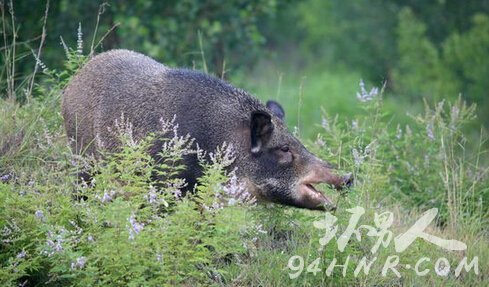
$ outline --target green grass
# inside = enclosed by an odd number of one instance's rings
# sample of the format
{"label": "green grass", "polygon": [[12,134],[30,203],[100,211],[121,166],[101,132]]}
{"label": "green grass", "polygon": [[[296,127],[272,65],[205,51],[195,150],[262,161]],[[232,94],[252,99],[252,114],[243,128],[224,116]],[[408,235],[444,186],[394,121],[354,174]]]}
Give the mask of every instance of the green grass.
{"label": "green grass", "polygon": [[[291,130],[298,126],[303,138],[314,138],[320,130],[320,122],[325,115],[338,116],[339,121],[352,121],[363,112],[361,104],[356,98],[356,94],[359,90],[359,83],[362,78],[360,74],[343,69],[331,70],[326,66],[318,64],[312,67],[299,68],[286,63],[276,64],[266,61],[261,61],[256,67],[246,74],[237,73],[231,78],[231,82],[247,90],[264,102],[268,100],[276,100],[282,105],[286,113],[286,121]],[[409,114],[416,114],[423,111],[423,101],[414,102],[410,99],[397,95],[386,93],[384,95],[385,112],[389,117],[391,121],[402,125],[414,123]],[[373,87],[382,87],[384,83],[366,83],[368,91]]]}
{"label": "green grass", "polygon": [[[97,172],[95,185],[80,183],[75,176],[92,160],[76,156],[70,151],[59,110],[60,90],[82,61],[75,56],[65,70],[40,79],[37,89],[40,96],[21,105],[10,100],[0,100],[0,260],[0,286],[14,286],[27,281],[29,285],[72,286],[194,286],[198,285],[251,286],[482,286],[486,281],[489,268],[488,211],[489,190],[488,168],[482,157],[487,151],[482,147],[468,149],[463,127],[472,123],[474,109],[459,100],[441,105],[420,105],[412,108],[413,117],[406,117],[407,106],[380,94],[365,104],[356,99],[360,76],[354,73],[311,69],[300,72],[284,69],[283,76],[268,65],[246,75],[238,76],[232,81],[263,99],[276,99],[284,105],[289,127],[300,126],[299,133],[310,150],[322,158],[336,164],[342,172],[353,172],[356,179],[355,187],[345,194],[327,190],[339,207],[334,214],[338,219],[339,232],[345,230],[351,215],[348,209],[359,205],[366,210],[358,224],[375,226],[375,214],[391,211],[395,220],[389,230],[396,236],[404,232],[427,210],[436,207],[440,214],[426,231],[440,237],[464,242],[469,246],[465,252],[447,251],[419,239],[399,256],[401,266],[414,266],[419,259],[427,256],[431,260],[422,266],[431,270],[425,277],[418,276],[411,270],[401,269],[401,279],[392,273],[382,276],[381,271],[386,258],[396,254],[392,243],[374,254],[369,251],[376,241],[364,233],[360,242],[353,238],[342,253],[338,251],[335,239],[322,249],[319,240],[326,233],[314,227],[314,222],[324,218],[324,213],[266,204],[253,205],[246,202],[222,208],[208,208],[219,199],[228,199],[223,189],[231,175],[225,169],[225,155],[215,162],[201,161],[206,172],[199,182],[199,196],[175,197],[170,182],[175,186],[180,182],[173,178],[157,185],[149,176],[156,171],[169,175],[183,167],[174,164],[189,146],[173,146],[161,164],[155,164],[145,151],[151,137],[133,145],[123,132],[120,139],[127,143],[122,151],[91,163]],[[454,269],[465,255],[469,260],[479,257],[479,274],[464,272],[456,279]],[[369,274],[354,275],[353,271],[363,256],[378,258]],[[452,267],[448,277],[438,276],[434,270],[434,261],[446,257]],[[325,271],[334,257],[342,265],[348,257],[350,261],[345,277],[337,267],[329,277]],[[295,273],[298,261],[291,260],[296,255],[304,259],[304,265],[298,277],[292,280],[289,275]]]}
{"label": "green grass", "polygon": [[357,74],[343,71],[336,72],[320,69],[299,70],[282,66],[276,67],[269,63],[263,63],[248,74],[244,75],[237,74],[231,81],[237,85],[247,90],[264,102],[268,100],[276,100],[282,105],[285,111],[287,124],[292,128],[298,126],[305,137],[316,136],[322,117],[323,111],[331,115],[339,114],[343,121],[361,111],[355,96],[358,89],[358,84],[361,77]]}

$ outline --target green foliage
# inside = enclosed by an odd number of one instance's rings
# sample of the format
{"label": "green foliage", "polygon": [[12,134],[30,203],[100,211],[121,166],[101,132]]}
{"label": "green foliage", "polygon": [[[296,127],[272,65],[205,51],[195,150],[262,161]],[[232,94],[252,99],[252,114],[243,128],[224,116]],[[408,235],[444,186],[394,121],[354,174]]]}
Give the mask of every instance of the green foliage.
{"label": "green foliage", "polygon": [[[240,234],[221,217],[226,215],[222,208],[211,204],[206,207],[204,203],[215,202],[215,194],[221,192],[228,179],[224,170],[232,161],[227,155],[219,156],[222,150],[218,150],[210,163],[203,163],[204,175],[199,182],[198,195],[181,196],[181,186],[176,186],[174,178],[164,182],[152,182],[151,176],[157,170],[168,176],[181,169],[180,165],[170,166],[167,162],[178,162],[183,154],[187,153],[189,138],[176,135],[172,138],[168,138],[162,150],[163,168],[148,155],[148,148],[155,138],[151,136],[139,141],[133,140],[129,125],[125,123],[120,135],[125,144],[119,152],[106,155],[103,160],[93,161],[92,171],[96,173],[91,182],[77,182],[73,175],[84,167],[85,161],[79,157],[67,158],[74,165],[72,169],[67,169],[67,161],[50,171],[51,175],[34,174],[23,179],[12,175],[6,182],[1,184],[1,200],[0,227],[2,231],[2,285],[13,285],[26,280],[32,284],[74,285],[78,286],[95,285],[150,285],[201,284],[212,281],[207,272],[217,272],[216,259],[227,254],[238,254],[244,250],[235,237]],[[164,184],[161,189],[152,185]],[[45,164],[38,163],[42,169]],[[178,141],[183,140],[184,146]]]}
{"label": "green foliage", "polygon": [[[324,115],[320,132],[314,142],[309,142],[308,146],[315,154],[336,164],[340,170],[350,170],[354,172],[356,184],[348,193],[337,194],[329,190],[325,191],[338,204],[338,209],[334,215],[338,218],[339,234],[346,229],[350,214],[347,209],[362,205],[366,211],[359,224],[374,225],[373,221],[376,215],[384,211],[392,211],[396,222],[392,228],[396,235],[407,229],[420,215],[419,211],[434,207],[439,208],[438,226],[443,226],[442,238],[465,238],[466,242],[471,242],[468,238],[486,229],[489,211],[484,204],[488,199],[486,168],[478,164],[479,152],[470,157],[464,147],[466,143],[462,130],[464,125],[473,120],[474,107],[465,105],[461,100],[448,104],[442,102],[431,108],[427,103],[425,113],[414,117],[415,121],[411,126],[396,126],[385,108],[382,94],[377,91],[364,89],[360,93],[362,112],[346,123],[335,116]],[[322,233],[312,229],[313,221],[323,217],[308,212],[267,205],[255,211],[252,216],[261,224],[256,234],[254,256],[246,260],[245,271],[241,271],[238,284],[247,285],[320,286],[387,286],[437,284],[442,282],[451,286],[468,286],[482,280],[473,274],[458,280],[441,278],[433,272],[425,277],[420,277],[407,271],[402,272],[402,279],[392,274],[385,276],[381,275],[383,264],[390,255],[396,254],[391,244],[388,248],[382,248],[374,256],[369,251],[376,241],[363,235],[361,241],[352,238],[343,253],[338,251],[334,240],[323,248],[317,242]],[[418,240],[410,249],[400,255],[402,263],[413,265],[424,256],[434,259],[442,257],[448,258],[453,269],[460,261],[459,255],[441,250]],[[363,256],[377,262],[369,274],[353,275],[353,271]],[[299,261],[292,260],[294,254],[304,259],[304,266],[298,278],[290,279],[287,274],[295,274],[297,269],[286,267],[286,274],[273,268],[263,268],[263,266],[299,266]],[[336,267],[332,275],[326,276],[326,270],[334,258],[338,265],[344,264],[350,254],[346,276],[341,275],[342,266]],[[487,242],[481,245],[469,243],[469,255],[487,256],[483,246],[487,246]]]}
{"label": "green foliage", "polygon": [[[461,91],[465,98],[481,105],[482,112],[487,109],[486,93],[488,88],[486,79],[489,54],[488,50],[489,42],[487,35],[489,30],[489,17],[484,14],[478,14],[473,17],[473,25],[469,30],[462,33],[455,32],[445,39],[441,48],[437,48],[433,42],[426,35],[427,26],[418,20],[410,9],[403,9],[399,15],[398,33],[399,37],[398,43],[399,63],[394,75],[394,81],[393,85],[399,93],[409,95],[416,98],[422,97],[439,99],[451,98]],[[486,115],[481,115],[485,121]]]}
{"label": "green foliage", "polygon": [[314,138],[320,130],[320,124],[323,109],[330,114],[338,114],[341,120],[347,120],[361,110],[355,98],[351,96],[355,94],[360,75],[356,73],[340,70],[333,72],[323,70],[320,66],[299,69],[292,66],[273,65],[264,62],[250,73],[238,74],[232,78],[232,82],[237,86],[249,91],[263,102],[273,99],[279,102],[285,110],[285,120],[291,129],[297,127],[301,137],[307,139]]}
{"label": "green foliage", "polygon": [[[22,128],[32,131],[30,136],[21,136],[14,148],[1,155],[1,161],[7,163],[1,171],[0,196],[0,281],[1,285],[12,286],[24,282],[35,284],[87,286],[152,285],[272,285],[341,286],[382,284],[393,287],[401,281],[392,274],[386,277],[380,275],[382,263],[368,275],[353,276],[353,269],[362,257],[368,255],[374,239],[351,240],[344,252],[339,252],[334,241],[321,249],[318,243],[322,233],[314,228],[314,222],[324,216],[318,213],[274,205],[260,204],[255,207],[244,204],[233,205],[230,195],[240,195],[242,188],[227,168],[234,158],[231,146],[226,144],[209,153],[191,148],[191,138],[180,136],[172,121],[162,121],[161,132],[142,139],[134,139],[130,122],[121,117],[112,131],[119,137],[123,148],[96,161],[71,154],[62,131],[56,96],[52,94],[34,100],[22,106],[2,105],[7,115],[4,119],[16,119],[2,127],[2,132]],[[373,218],[378,210],[394,210],[399,222],[392,229],[398,232],[420,215],[416,210],[436,206],[441,210],[440,226],[444,226],[443,237],[459,238],[470,245],[469,256],[480,256],[481,270],[487,267],[487,241],[479,239],[487,224],[487,168],[465,153],[462,128],[473,116],[474,108],[465,106],[462,101],[428,107],[424,114],[413,117],[415,123],[409,127],[398,127],[391,121],[378,90],[368,90],[363,85],[358,95],[360,110],[355,118],[345,121],[325,114],[316,141],[308,143],[309,148],[321,157],[337,164],[340,170],[353,170],[357,183],[349,193],[337,194],[325,187],[340,209],[335,213],[342,231],[347,226],[350,214],[346,209],[359,205],[367,210],[360,224],[373,224]],[[197,153],[204,171],[194,193],[179,197],[184,183],[176,175],[182,170],[181,157],[189,153]],[[420,240],[403,257],[403,264],[414,264],[422,256],[438,257],[445,256],[454,264],[460,260],[459,254],[448,254]],[[406,284],[448,280],[454,286],[481,284],[483,277],[470,273],[459,280],[445,279],[432,272],[426,278],[408,275],[403,279]],[[296,272],[287,267],[298,263],[290,260],[294,254],[304,258],[304,270],[297,279],[291,279],[288,274]],[[351,260],[345,277],[337,267],[329,277],[324,271],[334,257],[339,265]],[[157,137],[163,141],[159,162],[148,155],[148,149]],[[78,182],[76,175],[88,167],[95,173],[91,182]],[[394,252],[391,247],[379,250],[379,261],[384,260]]]}
{"label": "green foliage", "polygon": [[393,77],[393,85],[399,93],[408,95],[415,98],[428,97],[435,97],[439,99],[446,96],[456,95],[459,90],[456,82],[450,78],[451,74],[444,66],[442,56],[434,44],[427,37],[426,32],[427,26],[418,20],[413,13],[411,9],[405,8],[399,14],[398,37],[398,45],[399,63]]}
{"label": "green foliage", "polygon": [[[125,48],[143,52],[168,64],[191,67],[200,62],[201,52],[205,54],[211,72],[222,75],[229,66],[234,69],[241,63],[254,60],[259,54],[259,48],[266,42],[259,28],[259,23],[273,17],[277,8],[277,0],[226,1],[222,0],[202,1],[195,0],[175,1],[120,1],[79,1],[63,0],[61,1],[51,1],[47,24],[46,46],[43,50],[42,57],[47,66],[53,69],[62,61],[62,55],[59,51],[59,40],[61,35],[68,46],[74,46],[77,39],[73,37],[73,33],[82,23],[82,33],[91,43],[85,47],[85,53],[92,54],[92,50],[107,50],[117,48]],[[17,42],[24,43],[18,47],[16,52],[19,63],[16,73],[24,77],[30,75],[32,66],[25,65],[32,62],[31,49],[38,49],[31,46],[31,41],[40,35],[42,28],[39,24],[45,7],[45,1],[28,0],[26,1],[13,1],[13,8],[15,19],[19,25]],[[5,10],[7,30],[11,30],[9,9],[11,4],[6,0]],[[203,40],[202,47],[199,46],[198,33],[201,33]],[[0,65],[4,63],[2,58]]]}
{"label": "green foliage", "polygon": [[[75,51],[69,51],[67,69],[62,72],[46,71],[51,80],[43,84],[42,91],[48,94],[20,107],[8,101],[1,107],[6,110],[5,125],[0,126],[8,137],[2,144],[2,163],[0,190],[1,269],[0,284],[8,286],[20,283],[85,286],[89,285],[112,286],[126,285],[137,286],[142,284],[152,286],[190,284],[209,284],[226,274],[220,268],[228,254],[240,254],[244,250],[238,239],[240,228],[247,228],[243,224],[228,226],[231,208],[224,210],[222,202],[228,202],[228,174],[224,169],[233,162],[231,146],[226,145],[207,156],[199,151],[204,173],[197,186],[198,194],[183,196],[185,181],[176,176],[185,168],[181,163],[182,156],[199,152],[191,149],[193,141],[189,136],[179,136],[175,121],[161,121],[161,130],[142,139],[134,139],[131,124],[122,116],[111,131],[120,139],[121,149],[113,153],[102,152],[102,159],[85,158],[71,153],[61,132],[62,128],[59,112],[52,112],[59,109],[59,94],[72,72],[84,59]],[[162,146],[157,162],[149,154],[149,149],[157,137]],[[76,174],[88,171],[94,175],[90,182],[78,181]]]}
{"label": "green foliage", "polygon": [[[414,121],[411,125],[401,126],[393,126],[389,119],[390,115],[383,106],[383,101],[380,96],[364,103],[364,112],[345,125],[336,118],[325,116],[322,125],[324,130],[318,136],[315,144],[325,148],[316,151],[327,158],[336,161],[342,169],[355,171],[357,182],[356,186],[367,197],[363,199],[367,203],[373,200],[399,200],[406,204],[423,208],[438,207],[442,213],[442,221],[450,217],[452,222],[477,213],[488,214],[489,210],[481,203],[489,199],[489,194],[486,187],[487,178],[479,176],[485,173],[485,167],[479,166],[483,139],[480,138],[478,152],[472,153],[467,151],[467,137],[463,132],[464,126],[475,119],[475,106],[467,106],[460,98],[452,103],[440,102],[431,108],[425,101],[425,111],[423,115],[412,116]],[[371,198],[377,194],[380,198]],[[375,192],[382,189],[381,193]]]}
{"label": "green foliage", "polygon": [[[487,82],[487,38],[489,7],[486,2],[428,1],[400,0],[392,1],[378,0],[349,2],[336,0],[278,1],[273,0],[233,1],[212,0],[203,2],[194,0],[178,1],[51,1],[47,19],[45,40],[40,51],[38,46],[43,29],[42,25],[46,2],[28,0],[24,1],[7,1],[3,4],[4,14],[5,34],[0,64],[3,68],[0,89],[7,89],[6,97],[15,93],[21,103],[33,96],[46,95],[41,91],[31,90],[30,86],[36,55],[40,52],[40,59],[51,70],[59,69],[63,54],[59,52],[59,36],[70,46],[78,44],[81,34],[90,43],[78,49],[91,55],[95,52],[117,48],[127,48],[145,53],[169,65],[192,67],[224,77],[254,70],[257,63],[269,65],[270,55],[277,62],[293,63],[301,67],[308,66],[320,67],[320,73],[352,73],[374,83],[386,82],[387,91],[404,104],[425,98],[436,101],[446,98],[453,100],[461,93],[468,102],[479,104],[480,122],[485,123],[489,104],[486,100]],[[82,23],[77,38],[73,33]]]}
{"label": "green foliage", "polygon": [[394,4],[387,1],[351,1],[331,0],[325,1],[315,0],[301,2],[298,8],[290,10],[298,15],[299,33],[304,34],[301,44],[301,52],[305,55],[310,55],[309,59],[316,63],[318,58],[322,58],[324,63],[342,67],[346,66],[360,72],[362,76],[377,82],[381,81],[388,76],[389,69],[396,56],[394,48],[396,42],[392,32],[389,28],[395,26],[397,20],[391,17],[398,9]]}
{"label": "green foliage", "polygon": [[[131,123],[122,117],[112,130],[121,141],[121,148],[113,153],[104,152],[98,160],[73,155],[64,136],[59,104],[62,88],[90,56],[83,56],[83,38],[79,32],[77,50],[65,48],[66,60],[63,69],[52,69],[38,63],[45,76],[36,78],[34,99],[24,93],[23,79],[14,91],[18,101],[0,100],[0,285],[99,286],[208,286],[376,286],[423,285],[478,286],[484,285],[489,255],[487,242],[489,186],[483,135],[477,144],[470,143],[464,127],[474,121],[475,107],[460,99],[424,105],[424,112],[400,123],[398,114],[407,106],[375,89],[368,91],[362,82],[357,102],[354,97],[359,74],[343,69],[327,72],[317,61],[312,70],[292,70],[277,76],[278,88],[270,86],[270,77],[280,70],[263,62],[256,73],[239,75],[235,79],[264,99],[272,95],[286,106],[288,123],[307,141],[308,148],[322,158],[336,164],[340,171],[354,171],[356,186],[345,193],[336,193],[327,186],[321,187],[338,204],[339,233],[347,226],[350,214],[347,209],[359,205],[367,210],[359,224],[374,225],[376,213],[393,210],[396,221],[391,230],[398,234],[410,226],[423,210],[433,207],[440,209],[439,221],[428,230],[446,238],[459,239],[470,246],[463,255],[480,257],[479,276],[471,272],[458,278],[437,276],[430,264],[431,273],[424,277],[403,273],[403,278],[381,275],[382,264],[376,265],[370,275],[353,276],[353,269],[363,256],[369,257],[373,239],[362,235],[362,241],[352,238],[343,252],[339,252],[334,241],[323,247],[318,245],[322,232],[313,226],[325,214],[270,204],[251,205],[249,196],[229,166],[234,159],[232,145],[225,144],[214,151],[193,150],[191,137],[179,136],[174,121],[161,121],[161,131],[141,139],[133,138]],[[415,98],[421,95],[440,99],[466,88],[471,99],[482,101],[481,93],[486,90],[487,16],[481,13],[456,33],[456,22],[450,18],[445,28],[434,31],[433,19],[442,19],[449,7],[442,1],[423,5],[423,9],[401,9],[401,5],[417,6],[409,2],[346,3],[312,0],[299,4],[295,18],[282,20],[292,37],[295,26],[305,29],[304,45],[333,60],[354,67],[376,79],[386,68],[395,91]],[[233,57],[263,42],[257,23],[272,15],[278,4],[273,1],[246,2],[238,8],[234,2],[120,2],[106,7],[98,30],[108,29],[116,19],[122,22],[121,30],[103,41],[103,49],[122,44],[145,50],[172,63],[191,63],[194,56],[211,60],[211,71],[219,67],[219,55],[237,62],[245,58]],[[87,11],[97,11],[98,2],[58,1],[52,10],[54,31],[73,31],[80,17],[93,24],[95,15],[87,16]],[[460,261],[461,252],[448,252],[418,239],[402,256],[402,264],[415,264],[420,257],[447,258],[453,266]],[[196,154],[204,171],[195,189],[183,196],[185,181],[177,176],[184,168],[182,156]],[[22,27],[40,28],[32,16],[39,1],[16,1],[18,19],[29,18]],[[334,258],[342,265],[349,257],[350,265],[344,277],[338,266],[329,277],[324,271]],[[297,279],[291,279],[292,267],[294,254],[304,258],[304,269]],[[147,151],[157,138],[162,144],[157,162]],[[47,48],[44,59],[49,63],[60,58],[59,50]],[[378,261],[383,261],[395,252],[391,246],[379,250]],[[185,54],[194,49],[199,29],[203,48],[196,54]],[[77,174],[89,171],[94,174],[90,182],[79,181]],[[24,69],[25,51],[10,60]],[[463,15],[472,15],[476,3],[464,5]],[[154,17],[142,18],[137,14],[156,15],[162,11],[168,11],[164,18]],[[224,44],[224,52],[210,48]],[[304,19],[298,25],[290,19]],[[363,51],[375,56],[365,58]],[[237,41],[246,45],[235,48]]]}
{"label": "green foliage", "polygon": [[[347,68],[361,74],[363,78],[375,83],[386,82],[387,90],[395,96],[396,101],[409,100],[419,101],[423,98],[436,101],[446,98],[455,100],[460,93],[471,103],[477,103],[480,107],[481,122],[487,123],[487,115],[487,66],[488,52],[487,34],[489,7],[486,2],[428,1],[423,2],[406,0],[392,1],[349,1],[330,0],[326,1],[308,0],[288,8],[279,15],[280,25],[270,26],[276,29],[280,26],[287,30],[288,39],[282,37],[273,30],[266,33],[269,40],[276,47],[286,47],[280,56],[302,64],[327,66],[329,71]],[[291,56],[291,46],[296,48],[297,56]],[[299,39],[291,42],[289,38]]]}
{"label": "green foliage", "polygon": [[470,29],[463,33],[454,33],[448,37],[444,43],[443,50],[446,64],[450,70],[457,74],[462,90],[467,92],[464,95],[468,98],[481,103],[487,106],[487,96],[489,88],[487,78],[489,71],[489,53],[488,49],[489,45],[489,16],[485,14],[476,14],[471,21],[472,25]]}

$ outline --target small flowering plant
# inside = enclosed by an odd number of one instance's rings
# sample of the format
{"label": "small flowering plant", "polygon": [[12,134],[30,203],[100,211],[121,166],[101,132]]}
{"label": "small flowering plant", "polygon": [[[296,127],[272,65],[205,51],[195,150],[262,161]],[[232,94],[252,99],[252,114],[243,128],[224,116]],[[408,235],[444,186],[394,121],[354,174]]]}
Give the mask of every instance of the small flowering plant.
{"label": "small flowering plant", "polygon": [[[309,148],[323,158],[335,163],[339,170],[355,172],[355,185],[351,193],[337,196],[338,209],[319,225],[321,231],[333,230],[346,245],[340,254],[334,244],[321,244],[333,238],[315,230],[313,223],[318,220],[318,213],[270,204],[255,205],[233,166],[235,156],[234,147],[228,143],[210,151],[202,151],[190,136],[179,134],[176,119],[162,119],[160,132],[140,138],[131,123],[123,114],[110,131],[122,142],[118,151],[104,154],[99,160],[72,154],[64,137],[58,99],[64,86],[89,57],[83,55],[81,26],[75,49],[69,49],[61,38],[68,60],[62,72],[52,71],[36,57],[37,64],[47,76],[46,81],[35,88],[40,97],[20,107],[4,100],[0,106],[2,152],[0,162],[0,286],[228,286],[268,286],[296,284],[311,286],[335,285],[342,286],[455,284],[484,285],[485,274],[453,280],[450,276],[438,282],[431,277],[402,278],[337,276],[348,259],[355,260],[374,252],[385,255],[387,242],[395,240],[400,220],[409,220],[411,213],[396,208],[394,217],[383,211],[386,203],[398,202],[409,208],[438,207],[441,226],[456,232],[443,238],[467,237],[468,251],[481,253],[481,270],[487,270],[487,241],[483,235],[487,214],[487,167],[480,167],[478,159],[465,157],[463,126],[474,117],[474,107],[465,105],[461,100],[451,103],[426,104],[425,112],[408,124],[395,122],[383,107],[383,88],[372,88],[361,80],[357,100],[363,111],[344,122],[325,114],[320,124],[323,129]],[[356,205],[365,207],[365,216],[358,226],[372,226],[360,243],[341,236],[349,225],[348,210]],[[179,175],[184,168],[182,157],[196,155],[204,172],[193,191]],[[307,267],[297,282],[291,282],[286,269],[292,254],[300,254]],[[336,268],[329,279],[316,272],[317,258],[338,259],[327,263]],[[424,247],[415,241],[412,255],[435,255],[432,246]],[[149,155],[148,150],[157,138],[161,140],[157,162]],[[95,143],[103,149],[105,143],[97,136]],[[78,174],[84,172],[92,175],[80,181]]]}
{"label": "small flowering plant", "polygon": [[[197,147],[189,136],[179,134],[175,119],[162,120],[160,132],[141,138],[136,137],[130,122],[122,115],[111,130],[121,140],[121,149],[111,153],[102,151],[103,155],[99,160],[89,159],[67,153],[65,164],[52,167],[57,169],[51,174],[63,175],[63,178],[32,174],[10,181],[10,175],[0,182],[0,233],[2,253],[0,258],[3,265],[0,274],[0,285],[23,284],[22,278],[28,274],[42,274],[38,282],[27,278],[28,283],[45,282],[52,284],[88,286],[129,284],[134,278],[149,285],[178,285],[185,281],[197,284],[209,284],[215,281],[205,274],[218,268],[220,258],[232,253],[239,254],[245,251],[240,239],[240,226],[229,226],[228,220],[230,212],[239,208],[251,199],[231,166],[235,158],[233,147],[227,143],[212,151],[204,152]],[[188,186],[184,179],[178,177],[183,168],[182,157],[196,154],[202,165],[204,175],[199,179],[195,194],[191,192],[184,193]],[[158,163],[149,155],[149,148],[158,137],[161,144]],[[79,171],[90,171],[93,176],[85,181],[76,178]],[[43,141],[39,148],[46,149],[51,147]],[[59,139],[49,136],[53,143]],[[130,277],[123,270],[130,270]]]}
{"label": "small flowering plant", "polygon": [[203,176],[199,178],[199,183],[196,188],[199,195],[196,199],[200,207],[207,211],[214,212],[229,205],[253,203],[254,200],[250,193],[245,189],[244,183],[240,182],[236,175],[236,170],[228,171],[235,159],[235,151],[231,144],[224,143],[213,152],[207,153],[199,150],[198,154],[199,161],[204,171]]}
{"label": "small flowering plant", "polygon": [[[369,90],[362,79],[356,97],[363,112],[350,122],[340,123],[337,116],[333,117],[323,114],[322,128],[312,149],[325,158],[335,162],[344,170],[353,170],[356,182],[353,189],[361,192],[353,196],[372,200],[371,195],[378,194],[377,190],[385,190],[391,197],[400,198],[415,206],[423,206],[427,208],[440,208],[449,201],[449,209],[443,209],[440,215],[442,219],[452,212],[451,217],[456,218],[453,212],[462,212],[461,205],[472,212],[481,207],[473,194],[469,205],[457,201],[465,190],[473,190],[472,184],[481,182],[482,177],[477,177],[482,171],[470,164],[471,159],[465,157],[466,139],[463,132],[463,127],[474,118],[475,107],[468,105],[460,98],[453,103],[441,102],[431,105],[425,101],[425,113],[414,116],[407,114],[411,119],[409,124],[390,124],[394,115],[388,114],[384,106],[383,89],[374,87]],[[449,182],[461,177],[460,172],[466,174],[467,179],[454,185]]]}
{"label": "small flowering plant", "polygon": [[360,90],[361,91],[357,92],[357,99],[362,102],[366,102],[371,101],[379,95],[379,88],[375,87],[374,87],[369,91],[366,90],[365,84],[363,80],[360,80]]}

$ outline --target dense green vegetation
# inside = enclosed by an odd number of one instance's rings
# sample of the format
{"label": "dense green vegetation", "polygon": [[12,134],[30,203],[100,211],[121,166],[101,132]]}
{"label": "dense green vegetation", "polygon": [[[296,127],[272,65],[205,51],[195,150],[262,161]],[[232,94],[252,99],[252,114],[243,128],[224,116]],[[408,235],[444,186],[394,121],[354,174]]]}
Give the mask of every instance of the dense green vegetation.
{"label": "dense green vegetation", "polygon": [[[3,1],[0,97],[0,286],[197,286],[483,286],[488,279],[489,260],[489,186],[486,133],[483,127],[487,122],[487,79],[489,64],[489,4],[485,1],[472,2],[442,1],[279,1],[112,1],[103,5],[96,1],[52,1],[47,10],[44,1]],[[174,132],[162,154],[164,161],[154,163],[146,150],[155,134],[137,142],[132,136],[130,123],[122,119],[116,129],[125,148],[98,161],[71,153],[59,109],[62,90],[73,74],[95,53],[117,47],[136,49],[170,65],[189,66],[222,76],[264,100],[276,99],[284,105],[288,125],[313,153],[337,165],[340,171],[355,173],[356,185],[341,195],[324,186],[337,205],[338,234],[345,231],[352,214],[350,209],[359,206],[366,210],[358,225],[380,227],[388,211],[394,218],[389,230],[396,236],[403,233],[430,208],[438,208],[437,218],[425,232],[447,239],[455,239],[468,244],[465,251],[448,251],[418,238],[405,252],[396,254],[393,242],[371,253],[377,239],[362,231],[361,242],[353,236],[342,253],[334,240],[323,246],[319,243],[326,231],[318,227],[327,214],[253,202],[227,167],[233,160],[233,150],[228,145],[206,153],[191,148],[191,139]],[[175,177],[165,182],[153,182],[151,174],[157,172],[174,175],[184,167],[177,162],[185,153],[198,153],[205,172],[199,181],[196,195],[179,196],[183,181]],[[383,265],[391,255],[399,255],[400,278],[391,271],[382,276]],[[478,272],[462,270],[458,277],[456,269],[463,260],[478,258]],[[413,266],[424,257],[430,258],[419,270],[430,269],[425,277],[400,266]],[[363,257],[374,262],[369,274],[353,272]],[[81,182],[76,175],[89,167],[97,172],[92,182]],[[444,277],[436,263],[439,258],[447,258],[451,271]],[[326,270],[334,259],[337,265],[349,263],[344,276],[342,267],[336,267],[330,275]],[[173,122],[167,121],[161,131],[174,130]],[[58,44],[62,35],[64,46]]]}
{"label": "dense green vegetation", "polygon": [[[299,77],[326,71],[336,74],[338,70],[353,72],[377,85],[386,82],[388,92],[411,102],[419,102],[424,98],[439,100],[445,98],[456,99],[460,92],[466,100],[479,104],[480,121],[487,125],[489,105],[486,100],[489,87],[486,80],[489,66],[489,1],[426,1],[402,0],[390,1],[380,0],[348,2],[337,0],[277,1],[272,0],[146,1],[74,1],[62,0],[50,3],[46,25],[46,35],[43,45],[42,60],[49,68],[60,68],[63,57],[60,36],[68,46],[76,46],[76,32],[80,24],[86,42],[85,53],[121,47],[141,51],[168,64],[205,69],[220,76],[227,73],[231,78],[240,72],[253,70],[265,59],[273,59],[272,63],[282,63],[275,72],[283,72],[287,65],[293,64],[292,74],[298,74],[297,65],[304,67],[314,66],[318,69],[306,70]],[[8,1],[4,1],[5,29],[7,33],[3,46],[9,47],[14,42],[10,32],[17,31],[15,58],[18,62],[15,73],[18,84],[32,73],[33,51],[37,51],[42,32],[45,1],[25,0],[13,2],[15,23],[10,18]],[[205,53],[207,67],[202,67],[202,52]]]}

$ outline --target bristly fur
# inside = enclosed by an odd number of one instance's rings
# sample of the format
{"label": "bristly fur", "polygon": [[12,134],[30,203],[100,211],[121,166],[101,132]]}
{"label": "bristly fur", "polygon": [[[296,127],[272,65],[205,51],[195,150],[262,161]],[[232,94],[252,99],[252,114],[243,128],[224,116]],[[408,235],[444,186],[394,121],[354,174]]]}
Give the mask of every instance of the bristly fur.
{"label": "bristly fur", "polygon": [[[236,160],[232,168],[237,168],[237,173],[259,196],[273,201],[302,207],[315,208],[324,196],[315,194],[313,190],[303,189],[304,195],[297,192],[302,178],[309,178],[313,167],[323,171],[315,173],[317,178],[326,178],[334,183],[339,183],[339,178],[331,176],[326,165],[307,151],[298,140],[289,133],[283,122],[283,111],[278,105],[274,110],[269,109],[248,93],[212,76],[194,70],[169,68],[144,55],[126,50],[113,50],[101,54],[93,58],[78,72],[65,89],[62,102],[62,111],[68,136],[73,139],[73,150],[77,153],[96,154],[102,148],[112,151],[120,145],[116,136],[108,130],[122,117],[131,123],[132,134],[136,139],[141,138],[150,133],[156,133],[161,130],[160,120],[176,118],[180,135],[190,134],[202,150],[211,151],[224,143],[231,143],[236,151]],[[181,176],[187,179],[190,188],[201,173],[196,155],[188,155],[183,162],[187,168]],[[151,153],[156,159],[159,148],[157,139]],[[290,151],[282,152],[285,145]],[[281,116],[276,114],[277,110],[282,110]],[[306,201],[312,198],[312,203]]]}

